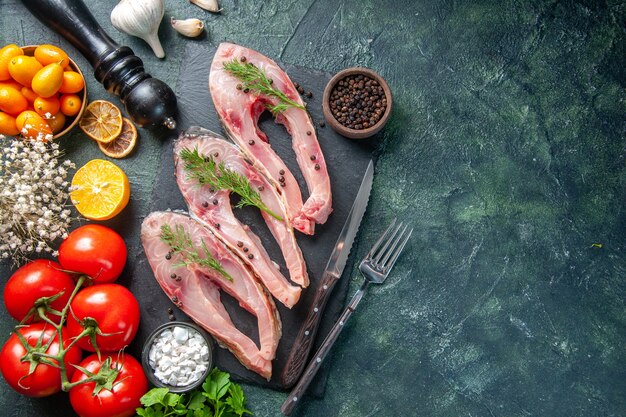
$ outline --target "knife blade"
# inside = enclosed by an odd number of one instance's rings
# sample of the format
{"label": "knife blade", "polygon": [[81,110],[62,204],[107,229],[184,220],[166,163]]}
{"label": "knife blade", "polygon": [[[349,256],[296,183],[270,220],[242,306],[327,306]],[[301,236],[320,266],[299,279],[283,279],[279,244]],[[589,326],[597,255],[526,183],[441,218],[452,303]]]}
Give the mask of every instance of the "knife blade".
{"label": "knife blade", "polygon": [[335,284],[341,276],[345,267],[353,243],[363,216],[366,210],[373,181],[374,168],[372,160],[370,160],[354,202],[340,233],[322,276],[309,311],[299,332],[294,341],[292,349],[281,374],[281,383],[284,388],[289,388],[295,384],[303,370],[314,342],[324,308],[329,299]]}

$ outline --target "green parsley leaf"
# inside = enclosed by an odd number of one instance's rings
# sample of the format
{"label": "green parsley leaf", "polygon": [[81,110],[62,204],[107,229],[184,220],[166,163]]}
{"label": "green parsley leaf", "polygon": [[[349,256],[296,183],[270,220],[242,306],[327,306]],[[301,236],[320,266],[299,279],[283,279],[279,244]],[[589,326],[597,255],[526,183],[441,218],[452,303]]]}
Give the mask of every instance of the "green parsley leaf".
{"label": "green parsley leaf", "polygon": [[191,395],[187,408],[190,410],[200,410],[205,406],[206,398],[206,397],[202,395],[202,393],[198,391],[194,391]]}
{"label": "green parsley leaf", "polygon": [[226,403],[231,406],[232,409],[235,414],[240,417],[247,413],[248,414],[252,414],[249,410],[245,409],[245,397],[242,389],[239,385],[235,384],[231,384],[229,388],[229,392],[230,396],[226,399]]}
{"label": "green parsley leaf", "polygon": [[157,404],[164,404],[164,399],[167,394],[168,396],[169,390],[166,388],[154,388],[142,396],[140,400],[141,404],[147,407]]}
{"label": "green parsley leaf", "polygon": [[228,391],[228,388],[230,384],[230,376],[228,373],[220,371],[216,368],[214,368],[209,375],[203,387],[205,389],[207,398],[215,402],[219,401]]}
{"label": "green parsley leaf", "polygon": [[181,396],[177,394],[171,393],[168,392],[163,399],[162,403],[167,406],[171,407],[175,407],[180,401],[181,400]]}

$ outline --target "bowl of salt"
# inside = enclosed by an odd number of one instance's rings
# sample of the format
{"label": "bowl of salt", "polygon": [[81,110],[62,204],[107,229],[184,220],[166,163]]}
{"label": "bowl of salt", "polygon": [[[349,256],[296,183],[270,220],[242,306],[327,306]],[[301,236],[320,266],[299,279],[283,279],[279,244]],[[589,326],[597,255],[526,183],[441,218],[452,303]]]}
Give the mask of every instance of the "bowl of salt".
{"label": "bowl of salt", "polygon": [[168,388],[170,392],[177,393],[186,392],[196,388],[202,384],[210,372],[213,365],[213,352],[211,338],[203,329],[193,323],[178,321],[174,321],[163,324],[153,331],[145,342],[142,352],[142,366],[149,381],[155,386],[161,388]]}

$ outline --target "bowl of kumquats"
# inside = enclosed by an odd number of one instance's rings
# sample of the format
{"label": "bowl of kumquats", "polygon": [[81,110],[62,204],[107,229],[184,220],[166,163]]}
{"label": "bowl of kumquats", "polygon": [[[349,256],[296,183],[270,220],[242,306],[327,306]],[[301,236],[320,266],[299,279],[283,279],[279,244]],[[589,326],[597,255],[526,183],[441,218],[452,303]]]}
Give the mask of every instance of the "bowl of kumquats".
{"label": "bowl of kumquats", "polygon": [[13,43],[0,48],[0,134],[12,136],[21,136],[28,139],[45,140],[57,139],[67,133],[77,124],[83,113],[87,100],[87,93],[83,75],[77,64],[59,47],[48,44],[19,47]]}

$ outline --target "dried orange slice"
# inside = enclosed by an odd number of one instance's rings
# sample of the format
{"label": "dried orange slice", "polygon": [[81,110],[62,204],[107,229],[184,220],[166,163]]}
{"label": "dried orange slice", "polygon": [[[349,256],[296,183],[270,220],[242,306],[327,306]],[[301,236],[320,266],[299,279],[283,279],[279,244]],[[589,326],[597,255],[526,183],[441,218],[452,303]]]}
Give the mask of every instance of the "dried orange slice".
{"label": "dried orange slice", "polygon": [[123,123],[122,130],[119,136],[109,143],[97,142],[100,149],[104,154],[112,158],[122,158],[130,154],[130,153],[134,148],[136,144],[138,134],[135,125],[128,119],[123,117]]}
{"label": "dried orange slice", "polygon": [[96,141],[107,143],[112,141],[121,133],[123,121],[119,108],[109,101],[103,100],[95,100],[87,106],[82,117],[79,122],[79,127],[89,136]]}
{"label": "dried orange slice", "polygon": [[117,165],[107,160],[95,159],[88,162],[76,172],[72,180],[71,200],[81,215],[88,219],[95,220],[106,220],[114,217],[122,211],[128,203],[130,195],[130,184],[127,176]]}

